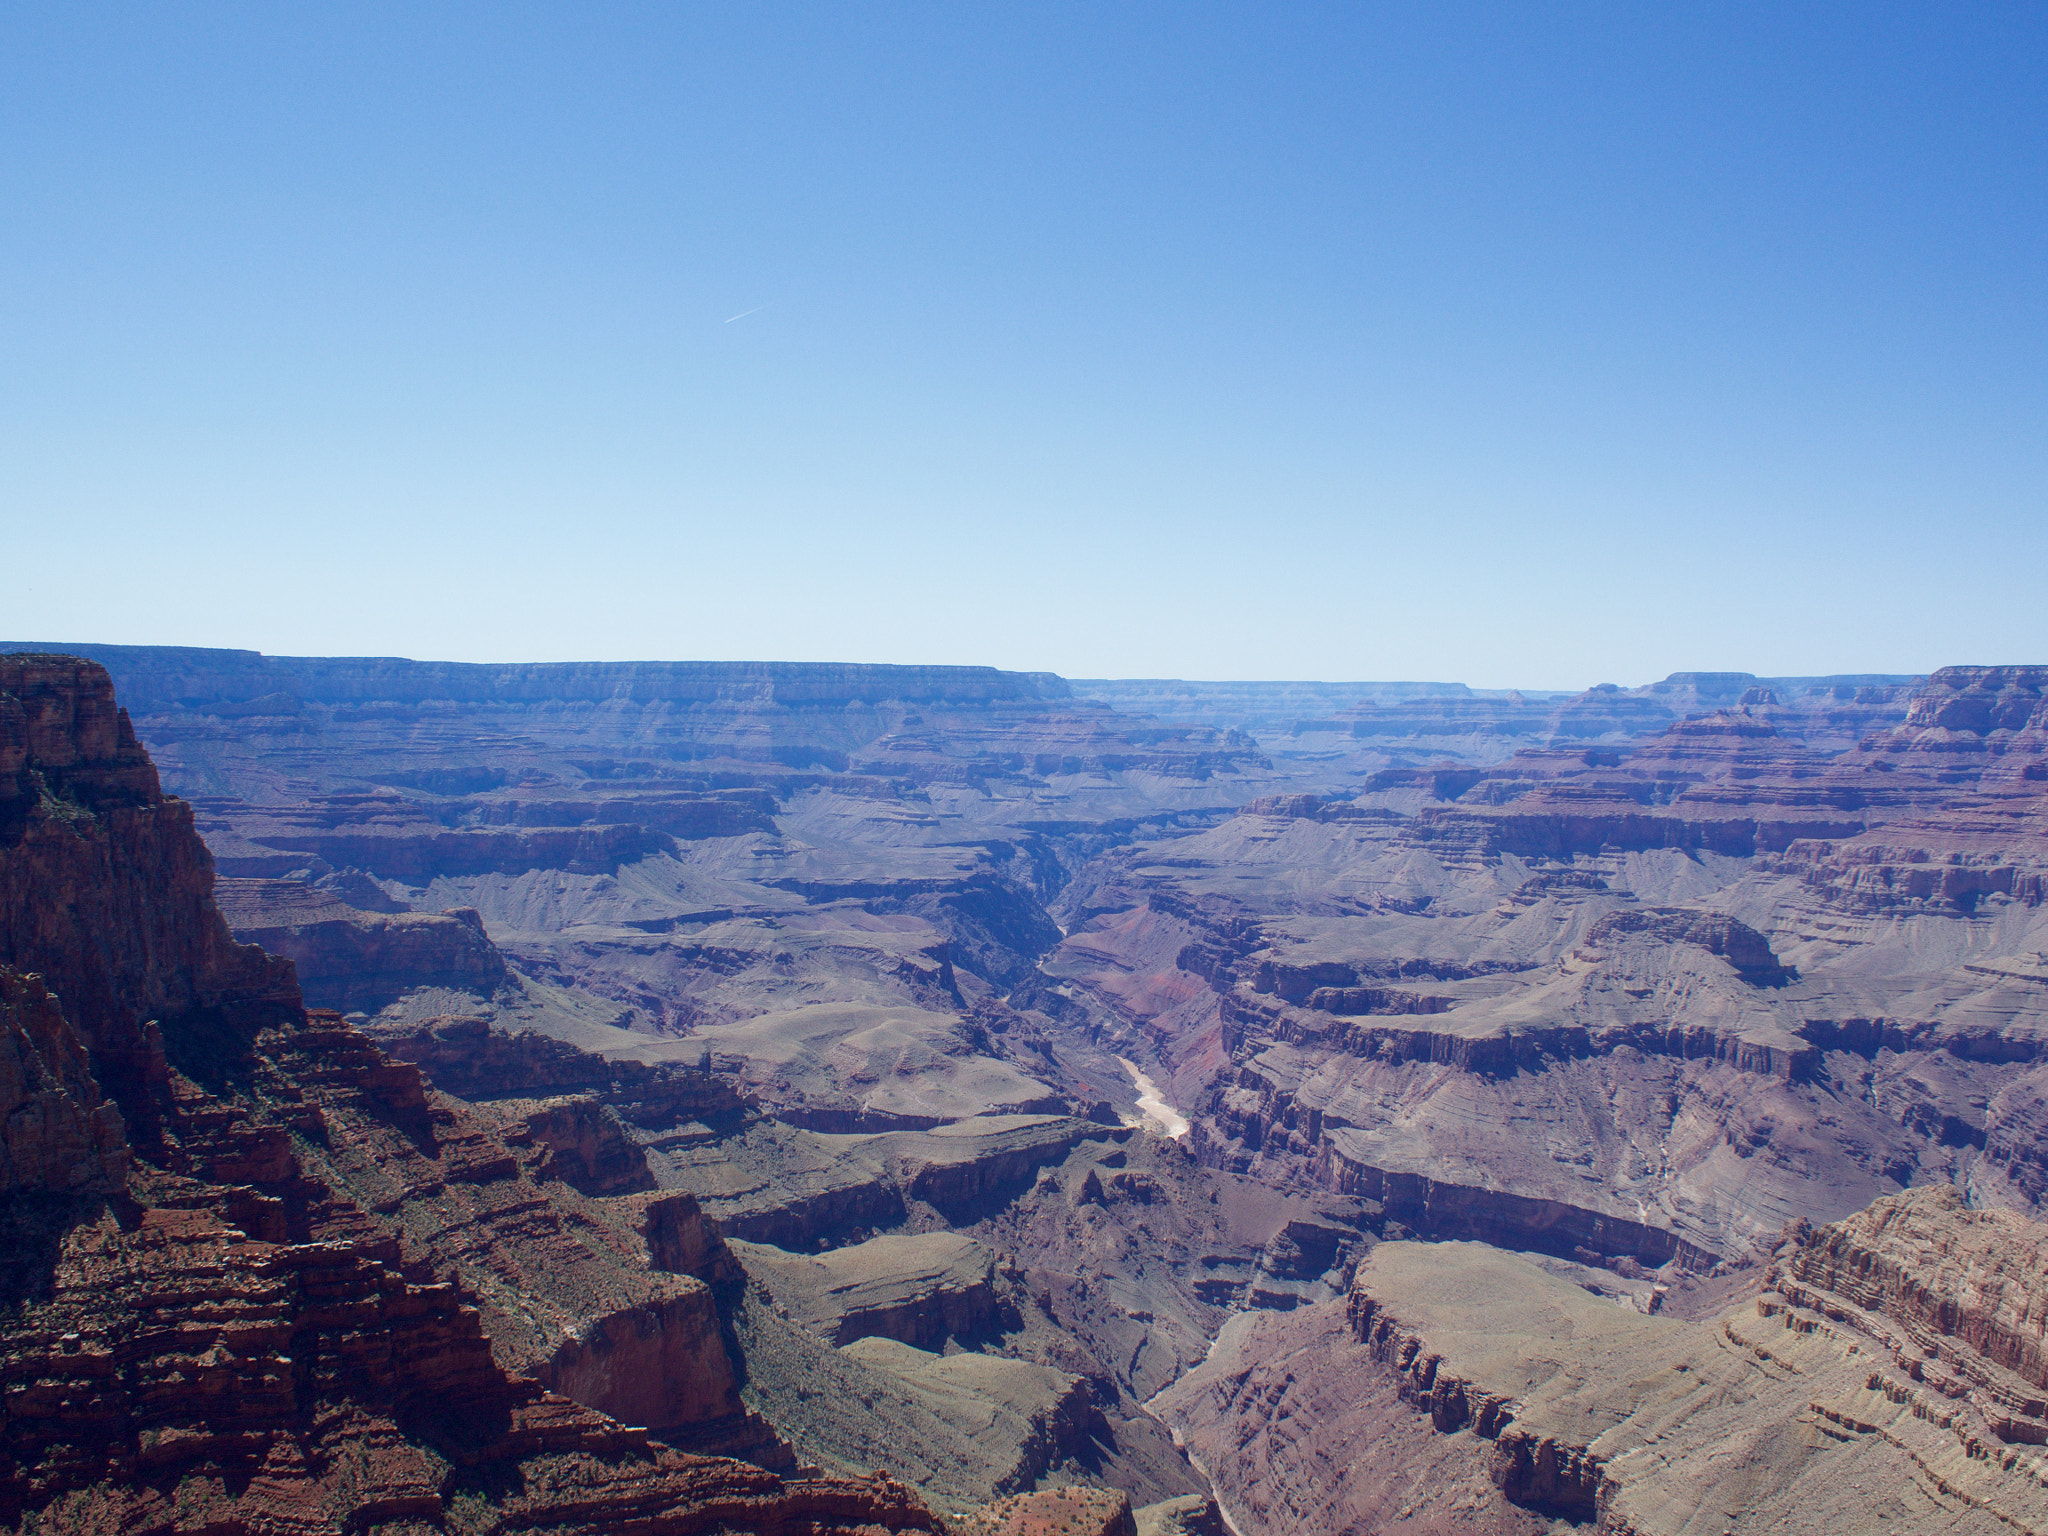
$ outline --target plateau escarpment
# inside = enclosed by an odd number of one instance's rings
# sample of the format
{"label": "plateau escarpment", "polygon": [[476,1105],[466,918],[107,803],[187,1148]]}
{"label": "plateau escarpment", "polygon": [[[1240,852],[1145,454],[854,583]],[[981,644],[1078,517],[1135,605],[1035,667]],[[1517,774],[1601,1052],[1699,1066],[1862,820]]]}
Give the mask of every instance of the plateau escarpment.
{"label": "plateau escarpment", "polygon": [[216,882],[216,903],[238,938],[291,961],[308,1001],[342,1011],[374,1011],[418,988],[464,991],[488,998],[508,980],[504,958],[490,942],[475,909],[458,908],[441,915],[387,910],[365,911],[304,881],[237,879]]}
{"label": "plateau escarpment", "polygon": [[[990,1105],[1016,1112],[1062,1107],[1084,1083],[1063,1078],[1042,1028],[1001,998],[1036,985],[1035,959],[1060,938],[1043,905],[1089,855],[1144,828],[1213,818],[1271,779],[1270,765],[1239,733],[1123,716],[1048,676],[955,668],[659,663],[509,668],[89,646],[112,669],[171,785],[189,796],[228,885],[223,899],[239,934],[295,959],[316,1002],[417,1027],[442,1014],[501,1019],[595,1048],[660,1057],[665,1038],[696,1030],[717,1053],[749,1063],[748,1092],[821,1130],[931,1124]],[[487,945],[440,920],[471,912]],[[1115,1064],[1103,1058],[1092,1072],[1114,1085]]]}
{"label": "plateau escarpment", "polygon": [[1898,723],[1922,677],[1878,674],[1817,677],[1762,677],[1740,672],[1682,672],[1646,686],[1625,689],[1609,683],[1579,692],[1476,690],[1457,683],[1400,682],[1318,683],[1225,683],[1170,680],[1074,680],[1075,693],[1159,718],[1242,728],[1281,769],[1299,778],[1304,790],[1382,771],[1489,766],[1527,749],[1610,750],[1627,746],[1687,719],[1733,707],[1764,713],[1783,731],[1827,752],[1845,750],[1866,734]]}
{"label": "plateau escarpment", "polygon": [[[950,1521],[1000,1496],[1106,1484],[1162,1531],[1169,1505],[1202,1522],[1212,1473],[1241,1531],[1532,1530],[1556,1515],[1648,1533],[1726,1508],[1748,1523],[1852,1507],[1826,1479],[1921,1478],[1942,1518],[2033,1520],[2006,1475],[2036,1430],[2029,1233],[2048,1181],[2045,670],[1959,667],[1919,681],[1683,674],[1646,688],[1526,699],[1391,685],[1343,700],[1150,688],[1145,720],[1040,676],[953,669],[650,666],[486,669],[197,653],[123,653],[146,710],[129,736],[89,687],[65,708],[106,739],[92,767],[46,746],[14,803],[49,855],[8,922],[110,944],[152,896],[57,840],[88,821],[165,852],[151,891],[185,893],[172,973],[145,984],[21,979],[3,998],[15,1045],[4,1148],[22,1205],[23,1290],[47,1297],[64,1211],[171,1173],[225,1189],[207,1209],[265,1244],[375,1232],[408,1284],[454,1284],[500,1372],[687,1450],[902,1476]],[[1124,1515],[1116,1501],[1028,1499],[983,1511],[1008,1522]],[[138,734],[198,798],[196,815],[156,793]],[[113,999],[65,1045],[71,986]],[[196,828],[226,869],[213,916]],[[1744,1469],[1724,1488],[1699,1469],[1729,1446]],[[61,688],[20,717],[49,740]],[[1149,1403],[1174,1419],[1208,1474],[1182,1456]]]}
{"label": "plateau escarpment", "polygon": [[391,1062],[337,1016],[304,1010],[288,964],[234,943],[210,900],[211,866],[184,804],[164,798],[101,669],[69,658],[1,659],[0,975],[17,1065],[7,1147],[16,1187],[5,1205],[11,1247],[0,1369],[8,1385],[0,1520],[17,1529],[470,1529],[707,1531],[736,1523],[764,1531],[936,1530],[937,1522],[908,1491],[884,1478],[828,1479],[688,1455],[546,1387],[520,1365],[622,1409],[642,1406],[625,1377],[573,1370],[558,1340],[594,1345],[621,1315],[664,1339],[652,1399],[679,1430],[713,1426],[787,1468],[787,1453],[740,1406],[705,1278],[658,1273],[635,1251],[632,1227],[565,1191],[533,1183],[528,1150],[424,1087],[415,1068]]}
{"label": "plateau escarpment", "polygon": [[[1302,1531],[1333,1531],[1364,1510],[1385,1509],[1385,1490],[1352,1476],[1335,1452],[1377,1430],[1425,1442],[1412,1453],[1439,1481],[1397,1491],[1409,1515],[1470,1529],[1514,1529],[1518,1510],[1555,1514],[1635,1536],[1695,1529],[1703,1520],[1730,1532],[1871,1529],[2038,1530],[2048,1521],[2048,1482],[2044,1484],[2040,1248],[2048,1228],[2007,1214],[1970,1211],[1951,1189],[1895,1194],[1839,1224],[1794,1233],[1735,1305],[1698,1321],[1618,1309],[1520,1258],[1480,1244],[1382,1244],[1360,1267],[1347,1303],[1314,1322],[1348,1335],[1318,1356],[1285,1336],[1314,1336],[1305,1317],[1242,1333],[1169,1396],[1199,1449],[1227,1469],[1227,1491],[1257,1508],[1290,1500]],[[1253,1416],[1231,1405],[1275,1393]]]}
{"label": "plateau escarpment", "polygon": [[1358,794],[1262,799],[1221,826],[1105,854],[1062,898],[1070,933],[1043,965],[1103,1034],[1162,1057],[1195,1117],[1194,1144],[1206,1162],[1270,1182],[1369,1197],[1406,1230],[1649,1265],[1707,1266],[1764,1252],[1786,1220],[1838,1218],[1905,1184],[1950,1183],[2023,1210],[2038,1210],[2041,1124],[2033,1077],[2047,1038],[2039,817],[2048,809],[2040,668],[1938,672],[1897,725],[1835,755],[1783,736],[1766,706],[1684,720],[1626,754],[1526,752],[1488,769],[1375,776]]}

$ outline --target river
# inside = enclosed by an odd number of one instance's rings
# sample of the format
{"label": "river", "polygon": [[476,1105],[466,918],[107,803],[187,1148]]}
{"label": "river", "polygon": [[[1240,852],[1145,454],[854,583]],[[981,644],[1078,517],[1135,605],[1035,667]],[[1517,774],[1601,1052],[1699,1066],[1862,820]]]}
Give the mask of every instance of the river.
{"label": "river", "polygon": [[1130,1060],[1118,1057],[1119,1062],[1132,1077],[1138,1090],[1137,1105],[1143,1116],[1156,1124],[1160,1131],[1170,1139],[1179,1140],[1191,1129],[1188,1119],[1164,1099],[1154,1081]]}

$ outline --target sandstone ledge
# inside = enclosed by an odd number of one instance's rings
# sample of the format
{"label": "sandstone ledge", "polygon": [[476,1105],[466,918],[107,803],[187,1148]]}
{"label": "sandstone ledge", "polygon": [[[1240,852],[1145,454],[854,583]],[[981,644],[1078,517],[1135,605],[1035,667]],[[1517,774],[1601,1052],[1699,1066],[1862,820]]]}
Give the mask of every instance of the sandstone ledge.
{"label": "sandstone ledge", "polygon": [[1731,1531],[1843,1531],[1905,1516],[1950,1528],[2048,1532],[2048,1459],[2035,1449],[2042,1425],[2038,1309],[2027,1286],[2043,1231],[2012,1219],[1967,1212],[1950,1190],[1898,1195],[1787,1250],[1779,1286],[1706,1323],[1643,1316],[1581,1291],[1513,1255],[1478,1244],[1382,1244],[1360,1266],[1348,1307],[1353,1334],[1398,1382],[1399,1397],[1443,1434],[1471,1431],[1491,1481],[1512,1501],[1637,1536],[1684,1531],[1704,1513]]}

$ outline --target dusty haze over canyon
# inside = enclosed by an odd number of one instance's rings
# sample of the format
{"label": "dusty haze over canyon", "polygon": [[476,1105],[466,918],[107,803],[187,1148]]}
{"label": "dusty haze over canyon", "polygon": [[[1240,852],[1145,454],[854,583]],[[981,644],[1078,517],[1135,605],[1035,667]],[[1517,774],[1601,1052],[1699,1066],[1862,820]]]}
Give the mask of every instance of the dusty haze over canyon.
{"label": "dusty haze over canyon", "polygon": [[2021,6],[776,4],[172,6],[0,6],[0,504],[6,563],[0,645],[0,1536],[2048,1536],[2048,287],[2048,7]]}
{"label": "dusty haze over canyon", "polygon": [[7,1024],[4,1528],[21,1531],[1290,1533],[2048,1528],[2048,666],[1797,678],[1706,671],[1564,695],[1435,684],[1079,680],[982,668],[665,662],[500,666],[29,641],[0,647],[0,1015]]}

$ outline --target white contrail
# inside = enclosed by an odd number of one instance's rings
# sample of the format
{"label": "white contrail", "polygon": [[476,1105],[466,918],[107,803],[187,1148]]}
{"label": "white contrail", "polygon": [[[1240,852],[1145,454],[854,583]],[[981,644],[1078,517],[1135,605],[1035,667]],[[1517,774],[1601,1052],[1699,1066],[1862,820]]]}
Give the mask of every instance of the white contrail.
{"label": "white contrail", "polygon": [[723,323],[729,324],[768,307],[764,304],[727,318]]}

